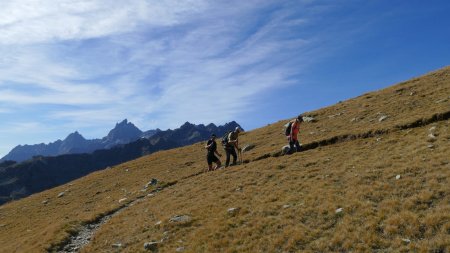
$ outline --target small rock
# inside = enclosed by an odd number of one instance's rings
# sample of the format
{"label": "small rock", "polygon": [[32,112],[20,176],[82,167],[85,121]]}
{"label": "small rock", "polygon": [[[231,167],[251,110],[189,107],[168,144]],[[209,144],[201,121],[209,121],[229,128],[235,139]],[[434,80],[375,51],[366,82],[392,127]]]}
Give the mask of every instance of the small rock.
{"label": "small rock", "polygon": [[247,144],[249,145],[245,145],[242,150],[243,152],[247,152],[256,147],[254,144]]}
{"label": "small rock", "polygon": [[126,169],[125,172],[129,172],[129,169]]}
{"label": "small rock", "polygon": [[56,196],[59,198],[64,196],[65,194],[65,192],[61,192]]}
{"label": "small rock", "polygon": [[385,115],[383,115],[377,120],[380,122],[381,122],[387,119],[389,117]]}
{"label": "small rock", "polygon": [[430,132],[434,132],[436,130],[436,126],[434,126],[430,128],[429,131]]}
{"label": "small rock", "polygon": [[146,184],[144,188],[146,189],[151,186],[156,185],[158,182],[158,180],[154,178],[152,178],[151,181],[150,181]]}
{"label": "small rock", "polygon": [[431,132],[428,136],[428,141],[430,142],[432,142],[436,141],[437,137],[432,133]]}
{"label": "small rock", "polygon": [[377,138],[376,141],[378,142],[382,140],[382,138]]}
{"label": "small rock", "polygon": [[147,242],[145,243],[144,244],[144,248],[145,250],[156,251],[158,247],[158,242]]}
{"label": "small rock", "polygon": [[151,193],[146,196],[148,197],[152,197],[156,194]]}
{"label": "small rock", "polygon": [[184,252],[185,248],[183,247],[178,247],[176,250],[176,252]]}
{"label": "small rock", "polygon": [[409,95],[411,96],[415,95],[415,92],[411,92]]}
{"label": "small rock", "polygon": [[127,198],[123,198],[119,200],[119,203],[121,203],[127,200]]}
{"label": "small rock", "polygon": [[122,244],[120,243],[115,243],[117,244],[112,244],[112,247],[115,248],[121,248],[122,246]]}
{"label": "small rock", "polygon": [[165,231],[163,234],[163,239],[162,237],[161,242],[164,242],[168,240],[169,238],[169,231]]}
{"label": "small rock", "polygon": [[159,227],[162,223],[162,221],[159,221],[155,223],[155,226]]}
{"label": "small rock", "polygon": [[339,208],[335,210],[335,213],[338,214],[343,212],[343,208]]}
{"label": "small rock", "polygon": [[433,144],[429,144],[427,147],[431,149],[435,148],[434,147],[434,145]]}
{"label": "small rock", "polygon": [[327,118],[331,118],[329,119],[334,118],[340,116],[344,113],[340,112],[339,113],[327,116],[329,117]]}
{"label": "small rock", "polygon": [[45,200],[40,203],[44,204],[47,204],[48,203],[48,199]]}
{"label": "small rock", "polygon": [[411,243],[411,240],[406,238],[403,238],[402,241],[408,244]]}
{"label": "small rock", "polygon": [[286,204],[282,206],[284,207],[282,208],[286,209],[292,207],[288,204]]}
{"label": "small rock", "polygon": [[234,216],[240,211],[240,210],[239,206],[238,208],[229,208],[227,211],[229,215]]}
{"label": "small rock", "polygon": [[153,177],[149,183],[151,185],[156,185],[158,182],[158,180],[154,178]]}
{"label": "small rock", "polygon": [[356,116],[355,118],[353,118],[349,121],[352,122],[356,122],[357,120]]}
{"label": "small rock", "polygon": [[286,145],[282,147],[282,151],[281,149],[283,155],[287,154],[289,151],[290,150],[290,146],[288,145]]}
{"label": "small rock", "polygon": [[316,122],[317,121],[314,117],[310,116],[304,116],[302,117],[304,122]]}
{"label": "small rock", "polygon": [[395,178],[397,179],[395,180],[398,180],[402,177],[399,175],[398,174]]}
{"label": "small rock", "polygon": [[189,222],[193,219],[190,216],[186,215],[176,215],[169,219],[170,222],[178,223],[179,222]]}

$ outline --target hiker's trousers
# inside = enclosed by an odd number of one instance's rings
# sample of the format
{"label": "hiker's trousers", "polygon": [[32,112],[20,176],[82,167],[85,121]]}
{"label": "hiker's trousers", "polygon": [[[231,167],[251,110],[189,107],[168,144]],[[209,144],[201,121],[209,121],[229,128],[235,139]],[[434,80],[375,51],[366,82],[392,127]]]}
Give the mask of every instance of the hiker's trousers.
{"label": "hiker's trousers", "polygon": [[225,165],[226,167],[229,166],[230,160],[230,155],[234,156],[233,157],[233,163],[231,164],[236,165],[237,157],[236,151],[234,147],[227,147],[226,149],[225,147],[226,157],[226,163]]}
{"label": "hiker's trousers", "polygon": [[[301,151],[301,148],[298,140],[289,140],[289,143],[290,149],[288,153],[292,154],[292,153]],[[295,145],[295,149],[294,147]]]}

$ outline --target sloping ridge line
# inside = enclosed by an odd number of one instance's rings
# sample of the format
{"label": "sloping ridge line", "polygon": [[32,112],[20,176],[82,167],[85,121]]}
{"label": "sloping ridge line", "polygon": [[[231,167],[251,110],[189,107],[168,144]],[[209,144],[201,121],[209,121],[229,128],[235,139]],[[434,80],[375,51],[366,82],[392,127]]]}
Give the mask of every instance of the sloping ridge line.
{"label": "sloping ridge line", "polygon": [[[302,152],[309,150],[315,149],[319,147],[326,146],[358,139],[365,139],[387,134],[400,130],[405,130],[425,126],[433,123],[450,119],[450,111],[442,113],[437,113],[428,118],[424,118],[402,125],[397,125],[390,129],[385,129],[371,130],[367,132],[358,134],[346,134],[332,137],[328,139],[313,142],[302,145]],[[99,225],[104,223],[122,210],[133,205],[138,201],[146,197],[147,195],[143,196],[140,196],[124,205],[99,215],[94,220],[88,221],[83,223],[82,228],[75,233],[70,235],[62,241],[56,244],[51,245],[47,250],[47,252],[60,252],[64,253],[71,252],[78,252],[82,247],[67,251],[66,247],[74,242],[79,235],[81,230],[92,230],[88,232],[92,234],[99,229]],[[265,154],[251,161],[256,161],[266,159],[272,157],[278,157],[282,155],[281,151],[270,154]],[[159,192],[170,186],[176,185],[178,181],[170,182],[151,191],[150,194]],[[202,174],[205,172],[198,172],[182,178],[181,180],[185,180]],[[249,163],[247,159],[244,163]],[[91,238],[88,238],[88,244]],[[86,244],[81,245],[85,246]]]}
{"label": "sloping ridge line", "polygon": [[[103,213],[91,220],[83,222],[80,227],[76,232],[69,234],[66,238],[59,242],[50,246],[47,250],[48,253],[67,253],[78,252],[81,248],[89,243],[93,234],[99,229],[101,225],[105,223],[110,219],[121,212],[122,210],[134,205],[140,200],[150,195],[161,191],[178,183],[178,181],[173,181],[165,184],[156,188],[145,195],[138,196],[133,200],[118,207]],[[80,237],[85,237],[84,243],[82,242],[77,242]],[[195,174],[191,175],[184,178],[183,179],[187,178],[201,174],[200,172]],[[81,233],[84,233],[84,235],[80,236]],[[76,247],[75,244],[80,244]]]}
{"label": "sloping ridge line", "polygon": [[[401,125],[397,125],[392,128],[388,129],[384,129],[372,130],[364,133],[354,134],[347,134],[336,136],[326,139],[309,143],[302,145],[302,148],[300,152],[302,152],[318,148],[319,147],[327,146],[358,139],[363,139],[370,138],[391,133],[399,130],[403,130],[426,126],[433,123],[450,119],[450,111],[441,113],[437,113],[430,117],[426,118],[419,119],[413,122]],[[282,155],[281,151],[273,153],[268,153],[254,159],[253,161],[256,161],[266,159],[270,157],[278,157]]]}

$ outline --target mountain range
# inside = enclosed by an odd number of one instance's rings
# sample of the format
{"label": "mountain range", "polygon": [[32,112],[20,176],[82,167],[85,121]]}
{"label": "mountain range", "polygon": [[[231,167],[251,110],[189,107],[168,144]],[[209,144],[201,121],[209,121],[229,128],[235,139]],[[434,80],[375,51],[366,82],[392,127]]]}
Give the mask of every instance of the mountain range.
{"label": "mountain range", "polygon": [[20,162],[30,159],[34,156],[55,156],[67,154],[90,153],[96,150],[103,149],[108,149],[121,144],[126,144],[137,140],[138,139],[143,137],[148,138],[162,130],[159,129],[143,132],[132,123],[126,119],[121,122],[116,124],[116,125],[113,129],[109,131],[108,135],[100,139],[87,140],[77,131],[68,135],[64,140],[59,140],[46,144],[42,143],[33,145],[19,145],[14,148],[5,156],[0,161],[0,162],[10,160]]}
{"label": "mountain range", "polygon": [[[219,136],[240,126],[235,120],[222,126],[211,124],[206,126],[202,124],[196,125],[187,122],[177,129],[164,131],[160,130],[142,132],[132,124],[124,120],[115,127],[108,135],[95,145],[90,141],[86,140],[76,132],[70,135],[63,141],[59,141],[46,145],[39,143],[38,147],[44,147],[48,150],[57,146],[60,152],[78,152],[54,156],[36,155],[29,159],[19,163],[9,160],[5,160],[0,163],[0,204],[57,186],[86,175],[94,171],[103,169],[161,150],[184,146],[208,139],[213,132]],[[79,153],[83,150],[88,150],[103,145],[103,147],[114,146],[108,149],[98,149],[90,153]],[[134,139],[135,140],[125,144],[119,144]],[[138,136],[151,136],[146,138]]]}
{"label": "mountain range", "polygon": [[[160,252],[237,252],[241,253],[268,252],[450,252],[450,66],[443,69],[373,92],[369,92],[334,105],[307,112],[299,111],[291,116],[239,135],[239,145],[243,148],[241,158],[244,163],[206,173],[204,141],[171,150],[161,151],[96,172],[68,183],[0,206],[0,252]],[[300,125],[299,140],[302,144],[301,152],[282,156],[282,147],[288,143],[282,132],[285,124],[300,113],[309,118]],[[133,148],[139,150],[142,141],[147,139],[140,139]],[[220,159],[224,162],[224,151],[219,147]],[[194,131],[183,131],[188,136],[195,136]]]}

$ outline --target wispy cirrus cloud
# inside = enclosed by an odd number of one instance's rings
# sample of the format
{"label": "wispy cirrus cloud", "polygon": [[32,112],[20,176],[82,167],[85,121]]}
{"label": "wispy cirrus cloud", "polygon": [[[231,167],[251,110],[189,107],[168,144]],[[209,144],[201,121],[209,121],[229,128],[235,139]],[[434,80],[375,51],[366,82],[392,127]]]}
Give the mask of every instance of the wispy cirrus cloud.
{"label": "wispy cirrus cloud", "polygon": [[[432,5],[418,1],[392,4],[382,1],[369,1],[355,0],[340,2],[325,0],[274,0],[222,1],[190,0],[186,1],[164,0],[126,0],[120,1],[98,0],[11,0],[0,3],[0,115],[0,139],[12,147],[18,143],[31,143],[60,139],[75,129],[90,137],[100,137],[110,129],[114,122],[127,118],[143,129],[176,127],[187,121],[198,123],[222,123],[233,120],[255,127],[299,112],[298,103],[304,111],[331,103],[381,86],[372,83],[390,83],[410,77],[410,73],[420,74],[448,63],[448,34],[440,32],[447,28],[448,18],[446,4]],[[397,66],[414,62],[398,71]]]}
{"label": "wispy cirrus cloud", "polygon": [[223,123],[256,109],[254,105],[260,94],[292,84],[291,76],[298,73],[301,66],[311,61],[307,53],[313,38],[290,31],[302,28],[309,20],[307,8],[311,1],[300,1],[281,3],[277,1],[159,1],[82,1],[66,0],[56,1],[11,1],[0,10],[0,15],[8,17],[0,21],[0,111],[13,111],[25,120],[89,129],[101,126],[105,129],[110,128],[113,120],[129,119],[144,129],[176,127],[185,121],[200,123]]}
{"label": "wispy cirrus cloud", "polygon": [[0,23],[2,30],[0,37],[0,44],[26,44],[51,42],[63,40],[75,40],[95,38],[132,31],[146,26],[167,26],[177,24],[194,12],[201,11],[206,4],[202,1],[157,1],[135,0],[116,1],[98,0],[94,1],[82,0],[62,0],[57,2],[48,0],[39,1],[33,0],[21,0],[19,1],[10,1],[2,5],[0,12],[2,19]]}

